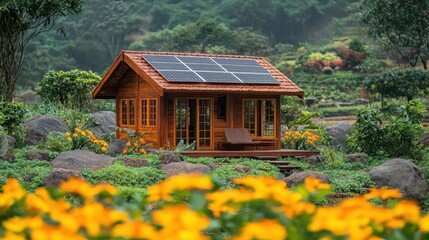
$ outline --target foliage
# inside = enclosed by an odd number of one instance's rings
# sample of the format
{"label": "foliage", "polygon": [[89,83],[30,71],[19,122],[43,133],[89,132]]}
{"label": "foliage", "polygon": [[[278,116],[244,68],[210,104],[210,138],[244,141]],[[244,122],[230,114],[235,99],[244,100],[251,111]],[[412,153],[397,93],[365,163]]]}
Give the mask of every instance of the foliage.
{"label": "foliage", "polygon": [[342,170],[336,169],[334,170],[328,170],[323,172],[327,175],[330,180],[334,192],[339,193],[344,193],[352,195],[357,194],[362,194],[367,193],[368,188],[375,186],[367,172],[358,170],[359,171]]}
{"label": "foliage", "polygon": [[82,174],[86,180],[93,184],[103,182],[109,183],[115,186],[128,187],[132,187],[145,188],[149,186],[157,183],[165,179],[165,174],[161,171],[153,167],[132,168],[125,166],[120,162],[115,162],[115,164],[99,170],[95,171],[88,169],[82,170]]}
{"label": "foliage", "polygon": [[338,54],[341,58],[343,60],[341,66],[342,69],[344,70],[348,70],[352,69],[358,65],[362,64],[364,61],[365,56],[365,52],[357,52],[351,49],[341,48],[337,50]]}
{"label": "foliage", "polygon": [[92,131],[88,130],[83,130],[79,128],[75,128],[73,132],[66,132],[65,134],[67,141],[71,142],[72,150],[79,149],[87,149],[96,153],[106,153],[108,144],[106,141],[99,139],[95,136],[93,135]]}
{"label": "foliage", "polygon": [[126,146],[123,150],[123,154],[136,154],[138,153],[143,154],[147,154],[147,153],[146,149],[151,145],[150,143],[146,143],[145,139],[144,141],[145,132],[140,132],[136,130],[126,129],[128,128],[117,128],[121,131],[123,131],[128,134],[129,139],[126,144]]}
{"label": "foliage", "polygon": [[59,17],[79,13],[84,2],[80,0],[51,0],[47,1],[43,0],[19,1],[7,0],[1,2],[0,11],[0,48],[0,88],[4,90],[0,93],[5,100],[12,101],[15,86],[20,68],[23,60],[25,47],[29,42],[41,33],[51,30],[55,23],[55,20]]}
{"label": "foliage", "polygon": [[196,146],[196,141],[194,141],[190,144],[185,144],[183,139],[180,139],[179,143],[177,144],[175,149],[174,150],[175,152],[180,153],[181,151],[194,150],[195,150]]}
{"label": "foliage", "polygon": [[416,66],[417,62],[421,61],[425,69],[427,68],[427,52],[429,49],[429,24],[422,24],[427,18],[428,0],[411,1],[381,0],[361,0],[361,13],[359,17],[360,22],[367,28],[368,34],[379,39],[389,48],[395,51],[401,57],[403,62],[413,67]]}
{"label": "foliage", "polygon": [[90,71],[81,71],[76,69],[67,72],[61,71],[48,71],[37,87],[36,92],[41,96],[43,100],[49,103],[59,104],[59,105],[82,111],[87,110],[92,106],[91,97],[91,93],[93,89],[100,81],[100,76]]}
{"label": "foliage", "polygon": [[395,157],[406,156],[411,157],[417,160],[422,159],[422,151],[423,147],[420,141],[420,137],[424,130],[421,122],[426,113],[425,105],[419,101],[413,100],[406,105],[399,108],[396,114],[390,117],[388,123],[382,128],[382,118],[380,113],[376,111],[363,111],[358,114],[357,119],[353,133],[348,142],[352,149],[359,150],[371,154],[375,154],[381,150],[390,156]]}
{"label": "foliage", "polygon": [[318,144],[320,146],[319,135],[313,132],[307,131],[309,130],[303,131],[305,130],[293,131],[287,130],[284,135],[282,139],[282,148],[287,149],[309,150],[313,150],[317,148]]}
{"label": "foliage", "polygon": [[429,89],[429,73],[427,70],[411,69],[406,69],[404,70],[395,70],[378,74],[374,74],[367,77],[365,85],[366,90],[370,93],[378,93],[385,97],[390,97],[394,98],[400,96],[405,96],[409,100],[413,99],[416,95],[422,92],[428,93]]}
{"label": "foliage", "polygon": [[[48,236],[54,232],[58,237],[67,239],[105,238],[161,239],[222,239],[225,235],[232,239],[319,239],[323,238],[338,239],[394,239],[397,235],[401,239],[427,239],[429,230],[429,215],[424,215],[416,203],[405,200],[395,200],[403,196],[397,189],[370,189],[370,193],[344,200],[337,205],[328,207],[318,206],[314,203],[323,201],[331,191],[329,184],[321,183],[317,178],[307,178],[303,184],[291,190],[287,188],[285,182],[269,177],[256,177],[248,176],[232,180],[240,188],[234,189],[218,190],[220,186],[218,181],[207,176],[195,175],[178,175],[148,188],[147,195],[132,203],[118,197],[118,190],[109,184],[100,184],[93,186],[81,179],[73,178],[62,184],[59,189],[51,190],[44,188],[37,190],[34,194],[26,192],[15,179],[8,180],[0,195],[2,211],[0,217],[3,221],[0,232],[2,237],[23,237]],[[80,204],[74,207],[63,199],[65,195],[79,200]],[[378,200],[382,205],[373,205],[372,200]]]}
{"label": "foliage", "polygon": [[281,99],[281,117],[282,123],[286,124],[286,125],[290,126],[294,120],[300,117],[302,113],[302,108],[304,104],[303,100],[297,97],[289,96],[282,96]]}
{"label": "foliage", "polygon": [[329,168],[330,167],[340,168],[345,165],[345,155],[342,151],[338,151],[333,147],[329,146],[326,146],[319,148],[322,161],[323,161],[323,165]]}
{"label": "foliage", "polygon": [[37,147],[40,149],[47,150],[59,153],[62,152],[72,150],[72,146],[71,142],[67,140],[67,136],[62,134],[56,133],[49,133],[46,138],[44,142],[40,143]]}
{"label": "foliage", "polygon": [[349,49],[354,51],[357,52],[365,52],[365,45],[362,41],[357,38],[352,38],[352,39],[349,45]]}
{"label": "foliage", "polygon": [[0,157],[4,156],[7,152],[9,148],[8,139],[7,133],[4,131],[3,127],[0,126]]}
{"label": "foliage", "polygon": [[366,57],[364,62],[355,68],[363,72],[373,74],[382,72],[386,70],[388,66],[386,62],[375,58],[370,57]]}
{"label": "foliage", "polygon": [[[49,162],[45,161],[33,160],[29,161],[25,159],[18,157],[19,154],[17,150],[17,158],[14,162],[0,161],[0,185],[5,185],[7,178],[17,178],[27,191],[33,192],[38,187],[44,186],[46,177],[52,169]],[[31,180],[24,180],[29,179]]]}
{"label": "foliage", "polygon": [[13,102],[0,102],[0,126],[4,127],[6,132],[10,134],[12,134],[16,128],[24,122],[24,115],[26,114],[27,110],[25,106],[19,103]]}

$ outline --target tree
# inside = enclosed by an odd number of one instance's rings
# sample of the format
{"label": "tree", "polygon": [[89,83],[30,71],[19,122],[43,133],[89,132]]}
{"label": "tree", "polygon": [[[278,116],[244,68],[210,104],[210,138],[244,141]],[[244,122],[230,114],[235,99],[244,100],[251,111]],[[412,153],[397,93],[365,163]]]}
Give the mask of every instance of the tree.
{"label": "tree", "polygon": [[360,0],[361,6],[361,11],[359,19],[362,24],[367,27],[368,34],[382,41],[388,49],[392,49],[397,53],[399,63],[402,61],[414,68],[420,59],[425,69],[427,69],[427,65],[429,45],[429,21],[427,17],[429,9],[429,0]]}
{"label": "tree", "polygon": [[0,4],[0,88],[5,90],[1,92],[2,97],[11,102],[13,97],[15,86],[24,56],[24,51],[28,43],[37,36],[42,33],[52,29],[58,17],[73,14],[79,13],[83,4],[83,0],[3,0]]}

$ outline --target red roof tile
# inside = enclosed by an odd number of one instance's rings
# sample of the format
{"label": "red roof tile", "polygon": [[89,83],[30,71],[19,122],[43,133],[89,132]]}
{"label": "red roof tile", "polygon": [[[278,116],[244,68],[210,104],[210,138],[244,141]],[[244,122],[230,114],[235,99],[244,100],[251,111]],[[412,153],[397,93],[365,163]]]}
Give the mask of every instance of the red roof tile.
{"label": "red roof tile", "polygon": [[[167,92],[221,92],[244,93],[274,94],[285,95],[295,95],[303,98],[304,92],[300,88],[287,77],[269,63],[263,57],[245,56],[208,54],[190,53],[162,52],[132,51],[122,51],[120,55],[115,61],[123,61],[128,64],[131,68],[139,74],[139,72],[146,75],[157,85],[158,85],[162,93]],[[268,71],[274,78],[280,82],[280,85],[258,84],[232,84],[210,83],[176,83],[169,82],[152,67],[146,60],[142,58],[142,54],[155,55],[167,55],[182,56],[205,57],[235,58],[242,59],[252,59],[256,61]],[[109,69],[108,73],[105,75],[100,83],[93,92],[93,97],[95,98],[99,97],[99,91],[109,78],[114,69]],[[111,67],[116,67],[119,65],[114,63]]]}

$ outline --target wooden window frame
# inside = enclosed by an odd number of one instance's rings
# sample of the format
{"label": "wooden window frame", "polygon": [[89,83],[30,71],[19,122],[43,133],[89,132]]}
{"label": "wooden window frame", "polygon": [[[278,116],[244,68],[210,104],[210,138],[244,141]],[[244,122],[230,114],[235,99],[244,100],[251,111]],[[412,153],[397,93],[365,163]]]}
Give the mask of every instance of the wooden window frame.
{"label": "wooden window frame", "polygon": [[[277,102],[276,99],[270,98],[246,98],[242,99],[242,127],[245,128],[245,101],[255,101],[254,112],[256,114],[254,118],[255,130],[255,135],[252,136],[252,138],[263,139],[275,139],[277,136],[277,120],[276,122],[277,116],[277,110],[276,106]],[[274,135],[272,136],[263,136],[265,119],[264,120],[264,116],[265,106],[262,105],[263,101],[273,101],[273,105],[272,107],[274,111],[273,127],[273,131]]]}
{"label": "wooden window frame", "polygon": [[[156,98],[140,98],[140,102],[141,106],[140,108],[141,114],[141,127],[156,127],[157,125],[157,120],[158,116],[157,112],[159,108],[158,105],[158,99]],[[155,121],[151,121],[151,116],[154,116]],[[151,101],[155,101],[155,105],[151,105]],[[144,108],[146,109],[144,111],[143,107]],[[145,104],[142,103],[145,102]]]}
{"label": "wooden window frame", "polygon": [[[214,125],[213,127],[214,121],[214,98],[212,97],[174,97],[173,102],[174,109],[173,113],[173,120],[174,118],[173,127],[174,132],[173,137],[173,143],[175,148],[176,146],[176,139],[177,135],[176,130],[177,132],[176,126],[177,122],[176,120],[177,114],[176,116],[177,108],[177,99],[185,99],[186,101],[186,116],[188,122],[187,114],[188,116],[188,100],[191,99],[195,99],[197,103],[196,108],[196,112],[197,116],[196,123],[198,129],[196,133],[196,148],[199,150],[213,150],[215,145],[214,142]],[[210,138],[210,143],[211,143],[209,147],[200,147],[199,144],[199,122],[200,124],[199,117],[199,108],[200,108],[199,104],[199,100],[208,100],[206,99],[210,100],[210,133],[211,131]],[[189,127],[188,129],[187,127],[186,132],[187,137],[189,137]]]}
{"label": "wooden window frame", "polygon": [[[136,119],[137,113],[136,115],[137,109],[137,103],[135,98],[122,98],[124,99],[120,99],[120,115],[119,113],[120,118],[119,121],[121,126],[131,127],[135,127],[137,118]],[[134,109],[133,113],[134,119],[134,124],[130,124],[131,120],[131,110],[130,112],[131,106],[131,101],[135,102],[134,103]],[[126,117],[125,121],[125,125],[124,123],[123,105],[123,102],[127,102],[125,117]]]}

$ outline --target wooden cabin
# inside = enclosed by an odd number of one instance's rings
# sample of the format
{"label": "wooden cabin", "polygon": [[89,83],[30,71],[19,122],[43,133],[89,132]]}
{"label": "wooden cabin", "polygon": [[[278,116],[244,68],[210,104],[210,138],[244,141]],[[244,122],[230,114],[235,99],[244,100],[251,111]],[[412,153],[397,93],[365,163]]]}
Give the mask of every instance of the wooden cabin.
{"label": "wooden cabin", "polygon": [[[146,132],[145,141],[152,143],[154,148],[165,147],[175,147],[181,139],[188,144],[196,141],[196,150],[221,150],[222,143],[226,142],[224,128],[244,128],[248,129],[252,139],[260,141],[274,141],[273,146],[266,146],[265,149],[280,149],[281,130],[280,97],[284,95],[291,95],[303,98],[304,92],[287,77],[261,57],[184,53],[129,51],[122,51],[115,60],[93,92],[93,98],[100,99],[116,99],[116,111],[118,127],[131,129]],[[127,138],[126,133],[118,132],[117,138]]]}

